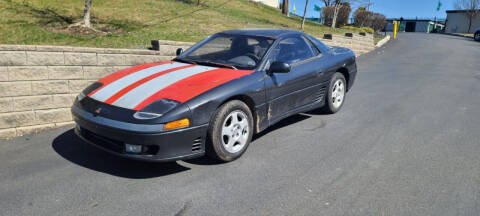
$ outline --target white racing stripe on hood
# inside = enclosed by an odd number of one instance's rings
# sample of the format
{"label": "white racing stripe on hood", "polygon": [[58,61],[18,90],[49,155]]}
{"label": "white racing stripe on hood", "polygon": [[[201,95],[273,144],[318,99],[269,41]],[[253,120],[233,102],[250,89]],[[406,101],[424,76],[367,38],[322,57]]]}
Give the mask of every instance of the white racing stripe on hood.
{"label": "white racing stripe on hood", "polygon": [[145,83],[132,90],[118,99],[118,100],[113,103],[113,105],[125,108],[132,109],[145,100],[159,91],[181,80],[197,74],[216,69],[215,67],[199,66],[195,66],[171,72],[164,75],[160,76]]}
{"label": "white racing stripe on hood", "polygon": [[136,82],[149,76],[160,72],[174,68],[183,66],[188,64],[181,63],[175,62],[171,63],[159,65],[140,70],[125,76],[109,84],[91,96],[94,99],[102,102],[106,100],[121,90]]}

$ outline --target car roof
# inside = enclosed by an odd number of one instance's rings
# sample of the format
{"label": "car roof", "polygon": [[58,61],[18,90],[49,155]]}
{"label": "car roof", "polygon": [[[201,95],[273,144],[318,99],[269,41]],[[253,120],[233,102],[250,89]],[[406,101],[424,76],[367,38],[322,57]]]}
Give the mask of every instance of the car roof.
{"label": "car roof", "polygon": [[282,29],[235,29],[233,30],[229,30],[221,32],[219,33],[222,33],[234,35],[240,35],[255,36],[259,36],[273,38],[279,38],[286,35],[296,34],[297,35],[303,34],[302,32],[294,31],[296,30]]}

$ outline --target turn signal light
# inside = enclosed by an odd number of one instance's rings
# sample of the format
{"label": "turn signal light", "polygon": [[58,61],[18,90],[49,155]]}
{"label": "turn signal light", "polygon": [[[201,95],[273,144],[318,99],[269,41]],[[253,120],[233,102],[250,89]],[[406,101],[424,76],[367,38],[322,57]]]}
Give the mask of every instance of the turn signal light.
{"label": "turn signal light", "polygon": [[179,120],[166,123],[164,128],[166,129],[164,130],[171,130],[180,128],[187,127],[190,125],[189,119],[188,118],[184,118],[184,119]]}

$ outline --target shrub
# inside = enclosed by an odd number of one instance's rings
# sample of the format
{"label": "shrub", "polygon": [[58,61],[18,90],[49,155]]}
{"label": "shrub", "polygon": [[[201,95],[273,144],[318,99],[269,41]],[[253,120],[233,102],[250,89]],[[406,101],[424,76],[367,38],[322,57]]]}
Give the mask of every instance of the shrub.
{"label": "shrub", "polygon": [[[351,11],[351,8],[349,3],[344,3],[340,9],[338,13],[336,23],[336,27],[340,27],[345,25],[348,24],[348,19],[350,15]],[[322,10],[322,15],[324,18],[324,24],[328,26],[331,26],[333,19],[334,11],[334,7],[328,6],[330,7],[324,7]]]}
{"label": "shrub", "polygon": [[373,29],[374,31],[378,31],[384,28],[386,23],[386,17],[382,14],[369,11],[365,10],[365,8],[358,8],[354,13],[354,18],[355,20],[354,25],[357,27],[369,27]]}

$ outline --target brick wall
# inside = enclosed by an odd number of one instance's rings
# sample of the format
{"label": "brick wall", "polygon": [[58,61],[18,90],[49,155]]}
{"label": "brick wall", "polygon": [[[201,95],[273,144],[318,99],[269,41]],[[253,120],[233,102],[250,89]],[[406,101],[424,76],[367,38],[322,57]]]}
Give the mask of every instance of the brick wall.
{"label": "brick wall", "polygon": [[371,51],[375,49],[375,46],[372,34],[368,34],[364,36],[357,34],[353,34],[353,37],[342,36],[338,35],[333,35],[332,39],[327,39],[319,38],[321,41],[330,46],[339,46],[348,48],[353,50],[357,56],[364,54]]}
{"label": "brick wall", "polygon": [[[187,48],[193,44],[185,42],[159,41],[159,51],[122,49],[113,49],[74,47],[24,45],[0,45],[0,138],[14,137],[71,124],[72,120],[70,112],[70,107],[77,94],[91,83],[113,72],[130,66],[149,62],[162,61],[172,59],[178,47]],[[320,39],[330,46],[343,46],[354,50],[359,55],[374,49],[373,39],[371,35],[364,36],[356,35],[348,37],[334,35],[332,40]]]}
{"label": "brick wall", "polygon": [[[176,43],[166,43],[161,47],[161,51],[118,49],[84,48],[80,47],[39,46],[9,45],[0,45],[0,138],[19,136],[70,124],[73,122],[70,112],[70,106],[78,93],[91,83],[108,74],[130,66],[148,62],[162,61],[171,59],[174,52],[173,47]],[[187,47],[191,44],[180,43],[175,46]]]}

